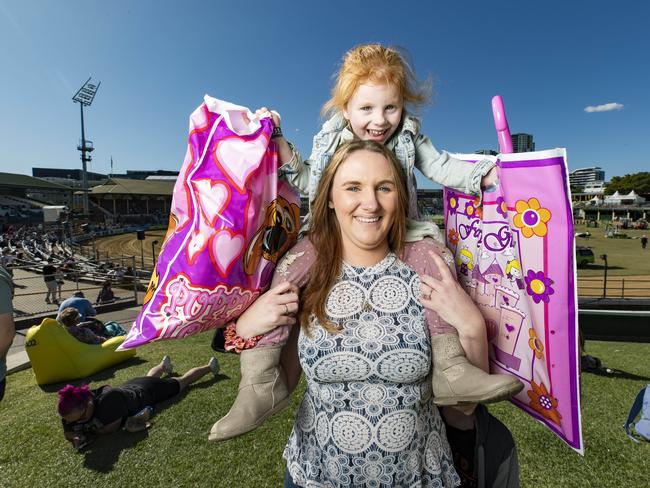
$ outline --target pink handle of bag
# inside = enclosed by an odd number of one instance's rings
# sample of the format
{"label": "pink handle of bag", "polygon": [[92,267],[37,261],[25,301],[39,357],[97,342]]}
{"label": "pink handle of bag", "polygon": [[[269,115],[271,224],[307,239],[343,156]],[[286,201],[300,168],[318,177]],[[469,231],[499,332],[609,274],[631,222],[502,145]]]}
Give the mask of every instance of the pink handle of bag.
{"label": "pink handle of bag", "polygon": [[499,94],[492,98],[492,108],[495,126],[497,133],[500,153],[512,153],[513,149],[509,126],[506,117],[505,110],[502,98]]}

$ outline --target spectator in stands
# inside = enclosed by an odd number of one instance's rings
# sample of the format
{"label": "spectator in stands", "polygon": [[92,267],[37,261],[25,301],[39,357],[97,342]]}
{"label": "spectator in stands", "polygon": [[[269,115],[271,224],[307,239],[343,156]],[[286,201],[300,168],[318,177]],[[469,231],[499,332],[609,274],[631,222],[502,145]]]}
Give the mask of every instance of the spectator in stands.
{"label": "spectator in stands", "polygon": [[86,317],[95,316],[96,312],[92,305],[90,301],[86,299],[84,293],[81,291],[76,291],[73,296],[69,298],[62,302],[59,308],[59,316],[56,317],[58,321],[62,311],[66,308],[70,307],[74,307],[79,312],[80,316],[80,321],[85,321]]}
{"label": "spectator in stands", "polygon": [[99,293],[95,303],[97,305],[102,304],[113,303],[116,299],[113,291],[111,287],[111,282],[106,280],[103,284],[102,288]]}
{"label": "spectator in stands", "polygon": [[57,270],[53,264],[53,259],[49,258],[46,265],[42,268],[43,277],[47,290],[45,300],[47,304],[52,303],[57,304],[59,303],[56,296],[57,290],[57,286],[55,274]]}
{"label": "spectator in stands", "polygon": [[6,357],[13,340],[15,333],[15,328],[13,318],[12,298],[13,294],[13,289],[11,277],[4,269],[0,268],[0,402],[4,396],[6,381]]}
{"label": "spectator in stands", "polygon": [[0,259],[0,265],[13,277],[13,269],[12,269],[15,258],[11,252],[10,247],[4,247],[2,252],[2,256]]}
{"label": "spectator in stands", "polygon": [[55,273],[55,277],[57,285],[58,300],[61,301],[62,299],[62,287],[64,283],[64,277],[63,268],[60,266],[58,266]]}
{"label": "spectator in stands", "polygon": [[116,270],[116,274],[115,277],[116,283],[120,283],[124,280],[125,274],[125,269],[120,266],[118,266]]}
{"label": "spectator in stands", "polygon": [[92,331],[90,328],[80,326],[80,315],[77,309],[73,307],[68,307],[61,311],[61,312],[57,318],[58,321],[65,326],[68,332],[79,341],[88,344],[102,344],[106,339]]}

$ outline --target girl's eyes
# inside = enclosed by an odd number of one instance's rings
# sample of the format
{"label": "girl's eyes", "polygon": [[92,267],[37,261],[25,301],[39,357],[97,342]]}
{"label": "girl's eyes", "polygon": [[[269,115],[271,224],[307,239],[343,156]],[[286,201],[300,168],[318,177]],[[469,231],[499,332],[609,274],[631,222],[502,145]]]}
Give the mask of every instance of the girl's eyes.
{"label": "girl's eyes", "polygon": [[393,112],[397,110],[397,107],[393,105],[390,105],[386,107],[386,110],[390,112]]}
{"label": "girl's eyes", "polygon": [[367,112],[371,110],[371,107],[367,106],[364,106],[359,109],[362,111],[363,111]]}

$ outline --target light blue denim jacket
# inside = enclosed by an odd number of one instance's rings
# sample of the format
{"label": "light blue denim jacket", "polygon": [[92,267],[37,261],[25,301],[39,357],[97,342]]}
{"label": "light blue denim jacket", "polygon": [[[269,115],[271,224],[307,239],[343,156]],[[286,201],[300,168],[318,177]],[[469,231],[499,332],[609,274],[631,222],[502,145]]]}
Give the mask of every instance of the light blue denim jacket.
{"label": "light blue denim jacket", "polygon": [[[472,164],[452,157],[446,151],[438,152],[428,137],[420,133],[420,123],[417,118],[405,113],[400,127],[386,144],[394,153],[405,171],[409,195],[409,218],[418,220],[417,203],[417,191],[414,167],[419,170],[432,181],[467,194],[481,195],[480,183],[483,176],[494,166],[494,162],[486,159]],[[314,136],[312,153],[309,159],[303,162],[298,153],[293,147],[293,158],[280,168],[279,172],[290,184],[309,197],[310,205],[315,198],[318,185],[323,172],[337,148],[345,142],[352,140],[354,136],[342,114],[338,113],[324,123],[320,132]]]}

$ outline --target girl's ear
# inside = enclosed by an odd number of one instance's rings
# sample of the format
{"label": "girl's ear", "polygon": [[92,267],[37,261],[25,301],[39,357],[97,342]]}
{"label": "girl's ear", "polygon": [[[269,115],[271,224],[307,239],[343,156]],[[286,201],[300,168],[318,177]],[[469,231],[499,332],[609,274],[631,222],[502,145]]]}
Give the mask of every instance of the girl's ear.
{"label": "girl's ear", "polygon": [[349,117],[347,109],[347,104],[346,106],[342,112],[344,118],[349,122]]}

